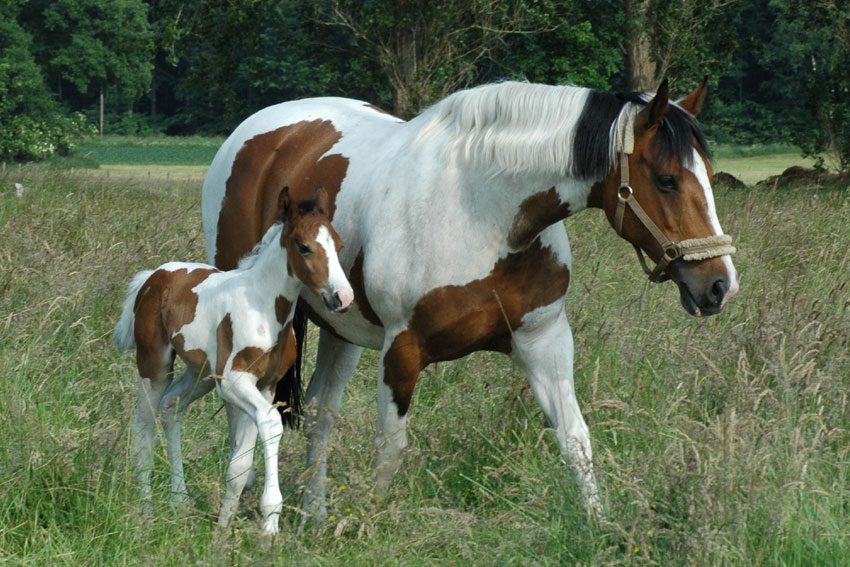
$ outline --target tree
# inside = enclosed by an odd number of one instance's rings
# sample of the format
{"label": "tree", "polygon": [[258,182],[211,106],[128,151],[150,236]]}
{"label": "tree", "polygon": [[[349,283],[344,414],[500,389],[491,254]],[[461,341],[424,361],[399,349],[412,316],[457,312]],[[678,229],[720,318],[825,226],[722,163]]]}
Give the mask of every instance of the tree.
{"label": "tree", "polygon": [[0,159],[41,159],[49,157],[55,153],[66,153],[73,148],[72,139],[85,125],[79,116],[72,120],[64,117],[45,83],[44,78],[30,51],[33,38],[17,23],[21,2],[15,1],[0,4]]}
{"label": "tree", "polygon": [[835,167],[844,175],[850,175],[850,0],[788,0],[781,3],[788,25],[801,24],[807,40],[805,45],[801,46],[798,80],[805,88],[805,103],[813,118],[805,126],[794,131],[794,140],[803,150],[805,154],[817,157],[819,165],[823,165],[827,158],[831,158]]}
{"label": "tree", "polygon": [[528,10],[522,1],[476,0],[457,2],[450,0],[436,0],[429,2],[406,0],[387,2],[364,0],[330,0],[320,13],[320,18],[329,25],[337,26],[348,32],[364,57],[378,65],[390,82],[393,92],[393,113],[408,118],[421,107],[473,82],[477,65],[486,59],[506,36],[524,31]]}
{"label": "tree", "polygon": [[737,8],[735,0],[685,0],[674,2],[663,0],[623,0],[625,41],[623,45],[626,61],[627,89],[633,91],[653,91],[664,77],[674,76],[688,79],[687,83],[694,83],[707,74],[718,76],[724,72],[730,63],[735,44],[731,22]]}
{"label": "tree", "polygon": [[27,3],[26,18],[28,25],[38,30],[37,58],[60,91],[63,80],[69,83],[79,92],[85,94],[96,92],[100,98],[101,120],[101,135],[103,132],[103,111],[104,97],[107,87],[112,87],[128,109],[132,109],[132,103],[148,90],[151,80],[152,60],[154,52],[153,35],[147,17],[147,6],[140,0],[32,0]]}

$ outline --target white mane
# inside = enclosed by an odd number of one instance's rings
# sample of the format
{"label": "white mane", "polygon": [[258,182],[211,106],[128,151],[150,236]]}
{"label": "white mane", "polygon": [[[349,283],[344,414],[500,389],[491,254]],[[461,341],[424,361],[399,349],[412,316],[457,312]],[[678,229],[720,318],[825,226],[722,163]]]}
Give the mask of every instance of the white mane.
{"label": "white mane", "polygon": [[505,173],[546,172],[565,174],[571,163],[576,126],[589,90],[572,86],[553,86],[515,82],[503,82],[457,92],[431,107],[421,117],[428,120],[416,140],[420,140],[443,134],[453,139],[452,149],[472,164],[482,166],[493,174]]}
{"label": "white mane", "polygon": [[240,259],[237,266],[238,270],[245,270],[249,269],[255,265],[262,251],[277,238],[279,238],[283,225],[283,221],[279,221],[271,225],[258,244],[255,245],[252,250]]}
{"label": "white mane", "polygon": [[[555,86],[517,82],[505,82],[481,86],[454,93],[426,110],[419,118],[424,123],[413,144],[443,136],[448,140],[447,150],[491,175],[506,174],[522,175],[531,173],[578,177],[582,176],[576,163],[575,140],[577,127],[592,89],[570,86]],[[613,123],[599,124],[600,134],[605,136],[606,151],[612,164],[618,150],[626,142],[619,128],[621,124],[631,126],[633,117],[642,107],[632,103],[625,103]]]}

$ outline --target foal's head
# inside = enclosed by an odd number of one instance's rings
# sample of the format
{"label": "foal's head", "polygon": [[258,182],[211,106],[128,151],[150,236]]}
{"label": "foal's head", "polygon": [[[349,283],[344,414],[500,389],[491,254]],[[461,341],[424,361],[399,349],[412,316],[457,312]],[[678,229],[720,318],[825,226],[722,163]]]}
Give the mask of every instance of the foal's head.
{"label": "foal's head", "polygon": [[287,268],[290,274],[294,274],[307,288],[322,298],[328,309],[335,312],[344,312],[353,301],[353,291],[339,263],[338,253],[342,246],[341,239],[331,225],[328,215],[329,198],[324,188],[320,187],[312,198],[299,201],[295,201],[291,198],[288,187],[284,187],[279,198],[279,212],[284,223],[280,241],[281,246],[287,250]]}
{"label": "foal's head", "polygon": [[706,92],[705,82],[692,93],[674,105],[668,101],[668,88],[666,79],[649,103],[633,95],[626,95],[630,101],[645,105],[627,126],[632,126],[633,139],[623,143],[625,155],[621,153],[605,183],[603,206],[618,233],[648,255],[658,265],[649,276],[654,281],[672,280],[678,285],[682,306],[693,315],[717,314],[738,289],[737,274],[729,255],[734,251],[729,236],[723,234],[716,214],[711,185],[712,173],[704,137],[694,117],[699,111]]}

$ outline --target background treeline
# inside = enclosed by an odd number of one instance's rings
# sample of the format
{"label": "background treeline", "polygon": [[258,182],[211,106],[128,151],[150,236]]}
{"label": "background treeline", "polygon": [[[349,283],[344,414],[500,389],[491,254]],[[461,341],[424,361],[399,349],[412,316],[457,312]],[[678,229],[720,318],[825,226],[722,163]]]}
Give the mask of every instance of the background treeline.
{"label": "background treeline", "polygon": [[5,159],[37,159],[72,150],[74,137],[100,127],[108,134],[225,134],[254,110],[288,99],[320,95],[350,96],[370,101],[404,118],[460,87],[509,78],[550,83],[571,83],[607,90],[653,90],[664,76],[670,77],[675,92],[684,93],[708,74],[713,93],[702,120],[714,141],[733,143],[796,143],[806,154],[824,156],[842,172],[850,166],[850,0],[466,0],[394,0],[145,0],[3,0],[0,4],[0,155]]}

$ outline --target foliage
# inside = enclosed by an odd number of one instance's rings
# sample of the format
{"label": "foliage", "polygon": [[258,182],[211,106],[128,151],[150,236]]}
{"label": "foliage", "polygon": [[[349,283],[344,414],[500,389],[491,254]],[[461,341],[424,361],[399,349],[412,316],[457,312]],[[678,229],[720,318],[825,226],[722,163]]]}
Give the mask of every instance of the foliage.
{"label": "foliage", "polygon": [[19,6],[16,2],[0,5],[0,158],[11,160],[43,159],[56,154],[66,154],[73,151],[75,138],[89,132],[84,119],[79,115],[64,117],[47,88],[40,70],[30,53],[31,38],[17,22],[16,17]]}
{"label": "foliage", "polygon": [[150,87],[153,47],[153,37],[147,18],[147,6],[140,0],[29,0],[24,14],[27,25],[39,32],[34,51],[51,79],[67,81],[82,94],[97,92],[109,85],[117,87],[123,100],[133,101]]}
{"label": "foliage", "polygon": [[818,156],[821,167],[830,157],[837,170],[850,176],[850,0],[819,0],[813,3],[796,0],[788,0],[782,3],[788,25],[794,25],[803,32],[808,40],[800,51],[804,62],[797,69],[805,90],[805,103],[813,119],[803,128],[794,132],[795,141],[807,155]]}

